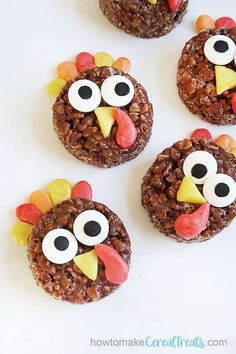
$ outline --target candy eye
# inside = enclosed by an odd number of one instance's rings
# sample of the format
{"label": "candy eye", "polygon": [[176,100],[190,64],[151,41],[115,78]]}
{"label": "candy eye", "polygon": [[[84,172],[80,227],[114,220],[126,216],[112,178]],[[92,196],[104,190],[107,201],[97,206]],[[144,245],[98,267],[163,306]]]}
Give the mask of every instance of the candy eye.
{"label": "candy eye", "polygon": [[191,177],[193,180],[195,184],[204,184],[207,179],[212,175],[217,173],[217,163],[214,157],[210,153],[203,151],[196,151],[190,154],[189,154],[185,160],[183,165],[183,169],[185,176]]}
{"label": "candy eye", "polygon": [[57,264],[64,264],[70,262],[74,258],[77,253],[78,247],[78,243],[74,235],[69,231],[64,229],[55,229],[47,233],[43,240],[42,245],[42,250],[45,257],[51,262]]}
{"label": "candy eye", "polygon": [[77,110],[85,113],[90,112],[94,110],[100,105],[101,101],[101,93],[99,87],[93,82],[89,80],[83,79],[85,80],[79,80],[73,83],[69,89],[68,92],[68,98],[71,105]]}
{"label": "candy eye", "polygon": [[210,177],[209,178],[206,182],[203,187],[203,193],[206,200],[212,205],[216,207],[226,207],[233,203],[235,201],[236,195],[236,182],[230,176],[223,174],[217,174]]}
{"label": "candy eye", "polygon": [[83,244],[89,246],[93,246],[101,243],[107,238],[109,231],[109,224],[107,218],[101,213],[97,211],[93,210],[86,210],[77,216],[74,222],[73,229],[75,235],[78,240]]}
{"label": "candy eye", "polygon": [[103,83],[101,87],[101,90],[102,96],[106,103],[112,106],[116,107],[120,107],[128,105],[132,100],[134,96],[134,87],[132,83],[129,79],[124,76],[118,75],[113,75],[115,76],[108,77]]}
{"label": "candy eye", "polygon": [[230,63],[234,58],[236,49],[236,45],[232,39],[226,36],[222,35],[217,35],[210,37],[206,42],[204,46],[204,53],[207,59],[212,63],[218,65],[226,65]]}

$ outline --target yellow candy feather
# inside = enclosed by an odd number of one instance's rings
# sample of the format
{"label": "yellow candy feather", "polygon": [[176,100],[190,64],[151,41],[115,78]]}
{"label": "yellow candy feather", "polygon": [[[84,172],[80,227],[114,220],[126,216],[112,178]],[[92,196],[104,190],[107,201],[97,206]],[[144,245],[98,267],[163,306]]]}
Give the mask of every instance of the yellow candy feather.
{"label": "yellow candy feather", "polygon": [[67,180],[63,179],[57,179],[53,181],[48,185],[48,192],[53,205],[56,205],[67,199],[69,199],[71,195],[71,186],[69,182]]}
{"label": "yellow candy feather", "polygon": [[33,226],[27,223],[19,221],[17,221],[13,226],[11,230],[11,235],[13,239],[17,242],[22,245],[26,245],[28,241],[28,239],[32,231]]}

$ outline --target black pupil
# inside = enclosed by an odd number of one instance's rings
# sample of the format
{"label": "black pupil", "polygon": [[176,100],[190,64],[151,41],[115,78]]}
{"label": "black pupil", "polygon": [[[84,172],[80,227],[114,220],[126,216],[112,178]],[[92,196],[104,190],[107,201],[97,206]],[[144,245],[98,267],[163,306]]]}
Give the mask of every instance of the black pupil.
{"label": "black pupil", "polygon": [[63,236],[59,236],[55,239],[54,244],[57,250],[61,251],[65,251],[69,246],[69,242],[67,238]]}
{"label": "black pupil", "polygon": [[229,194],[230,190],[228,185],[224,183],[218,183],[215,188],[215,194],[219,197],[225,197]]}
{"label": "black pupil", "polygon": [[129,94],[130,90],[130,89],[129,85],[123,82],[119,82],[121,83],[116,84],[115,89],[116,94],[119,96],[125,96]]}
{"label": "black pupil", "polygon": [[85,99],[90,99],[92,95],[92,89],[90,87],[86,86],[83,86],[79,88],[78,93],[81,98],[87,100]]}
{"label": "black pupil", "polygon": [[228,51],[229,50],[229,46],[227,42],[222,40],[218,40],[220,41],[216,41],[214,45],[214,49],[218,52],[220,53],[224,53]]}
{"label": "black pupil", "polygon": [[101,231],[101,227],[99,223],[95,221],[91,221],[87,222],[84,226],[84,232],[89,236],[94,237],[98,235]]}
{"label": "black pupil", "polygon": [[191,171],[193,177],[198,178],[196,179],[200,179],[204,177],[207,173],[207,169],[205,165],[201,164],[198,164],[194,165]]}

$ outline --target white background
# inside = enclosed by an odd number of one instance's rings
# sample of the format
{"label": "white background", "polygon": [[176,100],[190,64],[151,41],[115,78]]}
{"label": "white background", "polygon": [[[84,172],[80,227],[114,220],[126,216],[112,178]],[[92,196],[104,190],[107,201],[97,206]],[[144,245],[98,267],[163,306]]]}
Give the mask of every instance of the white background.
{"label": "white background", "polygon": [[[140,187],[141,179],[157,154],[175,141],[189,136],[194,129],[201,127],[209,128],[214,137],[224,132],[236,136],[236,127],[218,127],[209,125],[189,113],[178,97],[175,80],[177,61],[184,43],[194,35],[193,22],[197,15],[207,13],[216,18],[225,15],[236,14],[236,4],[234,0],[223,0],[190,1],[189,11],[182,24],[167,36],[160,39],[144,40],[132,37],[115,28],[102,16],[96,0],[20,0],[1,1],[1,118],[0,141],[1,161],[0,226],[1,237],[0,258],[0,354],[13,354],[121,353],[196,353],[202,350],[183,350],[136,348],[90,348],[90,339],[129,338],[161,337],[168,338],[174,336],[228,339],[228,348],[204,349],[203,353],[236,353],[235,317],[236,311],[236,284],[235,280],[236,250],[235,220],[229,228],[213,239],[205,243],[189,245],[181,244],[161,235],[153,228],[140,204]],[[131,237],[133,248],[132,265],[129,280],[113,295],[97,303],[79,306],[56,301],[36,286],[29,270],[25,248],[18,245],[9,237],[9,229],[15,221],[14,210],[17,205],[23,202],[33,190],[44,187],[54,178],[66,178],[73,183],[86,178],[93,186],[95,200],[103,202],[113,209],[123,220]],[[152,138],[144,152],[133,161],[112,169],[105,170],[88,166],[78,161],[67,153],[59,142],[53,130],[51,108],[53,101],[45,93],[44,87],[55,75],[55,68],[58,63],[73,58],[80,50],[95,53],[102,50],[109,51],[114,57],[127,56],[132,60],[132,75],[145,86],[154,105],[155,119]]]}

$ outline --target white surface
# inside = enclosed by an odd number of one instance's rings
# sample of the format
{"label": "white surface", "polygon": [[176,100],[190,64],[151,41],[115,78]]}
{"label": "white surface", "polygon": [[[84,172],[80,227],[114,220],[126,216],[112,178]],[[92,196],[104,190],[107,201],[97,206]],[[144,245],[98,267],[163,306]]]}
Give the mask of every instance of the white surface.
{"label": "white surface", "polygon": [[[219,128],[205,123],[189,113],[177,96],[175,78],[177,61],[184,42],[195,34],[191,24],[198,14],[207,13],[215,17],[236,14],[236,4],[234,0],[223,0],[190,1],[189,11],[182,24],[169,35],[158,40],[144,40],[132,37],[113,27],[101,14],[96,0],[76,0],[2,1],[1,6],[1,128],[0,132],[1,156],[1,188],[0,209],[1,227],[0,272],[1,283],[0,300],[0,353],[36,354],[43,353],[57,354],[78,353],[140,353],[155,352],[198,353],[200,350],[181,350],[137,348],[90,348],[90,339],[129,338],[142,338],[146,336],[169,338],[177,334],[184,337],[225,338],[229,341],[228,348],[204,349],[203,353],[236,353],[235,319],[236,309],[235,301],[236,291],[235,272],[236,260],[235,253],[236,247],[235,222],[220,235],[205,243],[189,245],[180,244],[156,233],[140,204],[140,180],[157,153],[177,140],[188,136],[193,129],[200,127],[208,128],[215,137],[224,132],[236,136],[236,127]],[[133,246],[132,265],[129,280],[113,295],[98,303],[82,306],[76,306],[56,301],[48,296],[35,285],[28,267],[26,249],[13,242],[9,236],[9,229],[15,220],[14,207],[25,200],[29,193],[44,186],[56,177],[64,177],[73,182],[83,179],[89,180],[94,189],[94,198],[110,206],[123,220],[130,234]],[[155,122],[151,141],[143,153],[132,162],[106,171],[80,163],[66,152],[54,134],[51,119],[51,101],[44,92],[44,87],[54,76],[53,68],[62,61],[72,58],[80,51],[98,52],[102,50],[108,51],[115,57],[126,55],[133,61],[132,73],[147,89],[155,110]]]}

